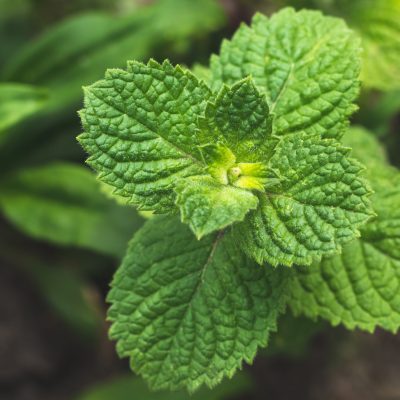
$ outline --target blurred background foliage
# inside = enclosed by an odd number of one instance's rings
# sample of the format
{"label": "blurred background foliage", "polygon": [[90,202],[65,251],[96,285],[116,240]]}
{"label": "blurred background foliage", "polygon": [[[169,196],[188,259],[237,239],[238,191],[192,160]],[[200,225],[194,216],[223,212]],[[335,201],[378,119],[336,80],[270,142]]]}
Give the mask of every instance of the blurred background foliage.
{"label": "blurred background foliage", "polygon": [[[91,171],[84,166],[84,154],[75,140],[81,129],[77,112],[82,106],[82,87],[102,77],[107,68],[123,67],[127,59],[146,61],[150,58],[170,60],[191,67],[199,74],[206,74],[209,55],[218,51],[221,40],[232,35],[240,23],[247,22],[257,10],[268,14],[284,6],[319,9],[328,14],[343,17],[362,40],[365,52],[359,110],[352,122],[368,129],[371,141],[378,141],[394,165],[400,166],[400,0],[66,0],[0,0],[0,398],[7,400],[184,400],[190,397],[184,393],[153,393],[148,391],[143,381],[131,374],[126,362],[117,360],[112,344],[107,340],[106,307],[104,299],[113,272],[124,253],[128,241],[145,220],[134,209],[120,206],[96,180]],[[400,398],[399,379],[393,378],[398,354],[398,337],[391,338],[380,332],[370,337],[360,334],[351,336],[340,330],[288,314],[280,319],[279,332],[271,338],[270,346],[261,352],[255,364],[213,390],[203,389],[190,398],[196,400],[251,399],[357,399]],[[342,374],[344,364],[354,367],[351,373]],[[371,353],[368,349],[379,344],[381,351]],[[384,363],[387,370],[384,374],[376,366]]]}

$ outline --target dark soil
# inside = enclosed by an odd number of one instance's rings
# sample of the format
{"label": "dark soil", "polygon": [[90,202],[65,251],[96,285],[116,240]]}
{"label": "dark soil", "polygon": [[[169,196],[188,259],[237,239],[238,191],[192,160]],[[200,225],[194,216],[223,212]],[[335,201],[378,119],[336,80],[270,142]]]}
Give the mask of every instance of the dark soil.
{"label": "dark soil", "polygon": [[80,339],[53,314],[21,272],[12,266],[2,263],[0,269],[0,400],[70,400],[85,387],[112,375],[121,370],[125,365],[116,359],[112,343],[107,341],[105,333],[93,344]]}

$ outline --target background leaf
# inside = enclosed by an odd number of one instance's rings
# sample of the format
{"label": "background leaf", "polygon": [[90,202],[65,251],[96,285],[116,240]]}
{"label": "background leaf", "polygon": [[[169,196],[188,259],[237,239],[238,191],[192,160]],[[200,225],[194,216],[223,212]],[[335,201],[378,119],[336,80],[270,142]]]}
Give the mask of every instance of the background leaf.
{"label": "background leaf", "polygon": [[351,27],[355,29],[361,37],[364,50],[362,77],[364,84],[369,87],[386,90],[400,89],[400,80],[398,79],[400,72],[400,2],[397,0],[383,0],[379,1],[369,0],[355,0],[350,2],[345,0],[337,1],[339,13],[347,19]]}
{"label": "background leaf", "polygon": [[[50,89],[52,97],[50,106],[55,107],[61,104],[75,106],[81,97],[81,87],[101,78],[106,68],[125,66],[127,60],[143,60],[163,48],[167,56],[167,46],[170,53],[178,50],[176,46],[179,41],[186,42],[185,46],[189,45],[189,38],[198,35],[203,35],[205,31],[216,29],[223,20],[223,16],[216,2],[208,0],[204,1],[201,7],[194,6],[190,0],[162,0],[149,7],[142,7],[130,15],[117,17],[102,13],[84,14],[70,19],[50,30],[37,41],[28,44],[13,58],[8,63],[2,76],[3,80],[9,80],[45,86]],[[176,9],[180,10],[179,14],[174,13]]]}
{"label": "background leaf", "polygon": [[77,246],[91,249],[115,257],[119,257],[124,253],[126,244],[131,235],[141,224],[141,219],[133,209],[123,208],[100,192],[100,186],[96,181],[94,175],[82,167],[64,163],[58,163],[32,169],[19,171],[3,180],[1,184],[0,203],[1,210],[8,219],[21,230],[31,236],[57,244],[71,246]]}
{"label": "background leaf", "polygon": [[85,280],[79,275],[65,268],[57,268],[54,266],[49,266],[36,264],[25,269],[42,295],[53,310],[55,314],[62,318],[71,328],[78,332],[83,336],[89,338],[95,338],[97,335],[102,322],[102,316],[89,301],[90,292],[90,288]]}
{"label": "background leaf", "polygon": [[6,136],[9,128],[40,109],[45,105],[45,101],[47,98],[47,93],[45,90],[29,85],[10,83],[0,83],[0,145]]}

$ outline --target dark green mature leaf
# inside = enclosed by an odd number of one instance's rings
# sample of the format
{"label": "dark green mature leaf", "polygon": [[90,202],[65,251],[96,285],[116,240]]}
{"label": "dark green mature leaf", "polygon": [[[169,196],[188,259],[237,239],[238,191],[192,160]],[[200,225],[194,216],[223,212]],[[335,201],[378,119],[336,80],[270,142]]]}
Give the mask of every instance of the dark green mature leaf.
{"label": "dark green mature leaf", "polygon": [[219,183],[211,177],[207,176],[199,176],[181,180],[175,189],[177,193],[177,204],[180,208],[182,222],[187,223],[196,235],[198,239],[214,231],[223,229],[228,226],[238,221],[242,221],[247,213],[251,210],[256,208],[258,204],[258,199],[251,191]]}
{"label": "dark green mature leaf", "polygon": [[184,391],[174,392],[167,391],[159,392],[153,392],[149,390],[147,385],[143,380],[129,376],[125,376],[117,378],[105,383],[97,385],[78,398],[77,400],[169,400],[224,400],[239,395],[248,390],[251,386],[250,377],[243,372],[239,372],[232,380],[226,380],[211,391],[207,388],[203,388],[191,395]]}
{"label": "dark green mature leaf", "polygon": [[80,112],[85,131],[78,139],[90,155],[88,162],[97,170],[99,179],[115,188],[115,193],[126,198],[128,203],[132,203],[144,210],[169,211],[174,205],[174,196],[173,187],[179,178],[201,174],[205,165],[196,145],[197,119],[205,107],[207,100],[211,93],[207,86],[189,72],[165,62],[161,65],[152,60],[146,65],[136,62],[129,62],[126,70],[108,70],[105,80],[98,82],[86,89],[85,109]]}
{"label": "dark green mature leaf", "polygon": [[7,134],[7,129],[19,122],[23,119],[34,113],[43,107],[47,98],[47,93],[45,90],[33,86],[13,83],[0,83],[0,145],[1,142]]}
{"label": "dark green mature leaf", "polygon": [[[312,318],[320,317],[329,320],[333,325],[344,324],[348,329],[360,328],[370,332],[379,327],[395,332],[400,328],[400,293],[398,289],[400,282],[400,174],[392,168],[384,164],[373,151],[373,147],[365,146],[365,154],[359,149],[354,155],[361,154],[364,162],[370,160],[368,174],[374,190],[373,204],[378,216],[361,228],[361,238],[353,241],[345,245],[341,254],[325,258],[319,263],[315,263],[307,268],[297,267],[293,274],[290,287],[290,306],[296,314],[303,314]],[[361,136],[365,138],[364,143],[374,140],[372,136],[368,137],[368,133],[358,129],[355,136],[351,131],[346,135],[348,143],[359,143]],[[374,148],[379,149],[377,142]]]}
{"label": "dark green mature leaf", "polygon": [[400,295],[398,290],[400,283],[400,213],[400,193],[391,193],[387,191],[375,196],[376,206],[381,202],[383,213],[378,210],[378,217],[362,230],[362,238],[345,245],[341,254],[330,258],[324,258],[321,263],[316,263],[306,268],[298,267],[293,277],[289,291],[291,296],[290,303],[292,310],[297,314],[301,313],[312,318],[320,317],[328,320],[334,325],[343,324],[349,329],[360,328],[372,332],[376,327],[380,327],[395,332],[400,328]]}
{"label": "dark green mature leaf", "polygon": [[259,195],[260,205],[258,209],[249,213],[248,218],[236,227],[235,234],[244,251],[260,263],[267,262],[273,265],[283,264],[288,265],[296,264],[309,265],[315,258],[319,258],[324,254],[332,254],[338,251],[342,245],[359,235],[358,228],[373,215],[368,197],[369,191],[365,181],[358,176],[363,167],[348,156],[350,149],[345,148],[332,139],[322,139],[318,136],[312,136],[303,132],[284,137],[278,145],[270,163],[271,167],[276,170],[281,178],[281,183],[268,189],[265,193]]}
{"label": "dark green mature leaf", "polygon": [[52,164],[28,170],[23,170],[12,175],[2,182],[2,189],[0,195],[0,207],[5,216],[22,231],[31,236],[57,244],[83,247],[109,255],[119,257],[123,252],[127,242],[133,233],[142,223],[135,211],[118,206],[113,200],[108,199],[100,193],[99,186],[94,177],[87,169],[70,164]]}
{"label": "dark green mature leaf", "polygon": [[269,18],[259,14],[254,17],[251,26],[242,25],[230,41],[224,41],[219,56],[213,56],[211,63],[212,80],[216,88],[225,83],[230,85],[239,80],[251,75],[258,89],[264,91],[269,101],[271,113],[276,115],[273,125],[275,134],[282,135],[302,130],[310,134],[318,133],[326,137],[340,137],[348,123],[348,118],[356,108],[353,103],[358,95],[360,66],[360,42],[346,26],[342,20],[323,16],[320,12],[310,11],[301,11],[296,13],[293,9],[287,8]]}
{"label": "dark green mature leaf", "polygon": [[168,388],[173,389],[184,387],[192,391],[204,383],[213,387],[225,376],[231,377],[244,361],[251,362],[255,355],[258,346],[266,346],[269,332],[275,329],[277,316],[284,305],[286,274],[282,269],[261,268],[244,257],[229,235],[210,235],[200,241],[196,240],[188,228],[173,217],[158,217],[150,219],[134,238],[123,261],[114,278],[108,300],[112,304],[109,313],[112,324],[110,338],[117,340],[117,351],[121,357],[130,357],[133,370],[141,375],[156,389]]}

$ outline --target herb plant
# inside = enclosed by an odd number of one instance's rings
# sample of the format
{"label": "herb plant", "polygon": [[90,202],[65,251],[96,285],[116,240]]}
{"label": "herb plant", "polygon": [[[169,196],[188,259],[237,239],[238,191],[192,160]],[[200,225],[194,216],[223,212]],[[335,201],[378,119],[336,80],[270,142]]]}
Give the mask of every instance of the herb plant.
{"label": "herb plant", "polygon": [[219,55],[212,57],[209,71],[202,70],[202,80],[183,67],[151,60],[146,64],[130,60],[126,69],[110,69],[103,80],[85,88],[85,107],[80,113],[84,129],[78,140],[90,156],[87,161],[98,173],[98,178],[115,196],[138,209],[156,214],[136,233],[114,278],[108,298],[110,304],[111,338],[116,340],[118,355],[130,358],[133,370],[145,377],[153,388],[186,389],[193,391],[203,384],[214,386],[225,376],[231,377],[244,361],[251,362],[260,346],[266,346],[270,332],[276,330],[278,317],[288,304],[295,314],[325,318],[335,325],[341,323],[351,329],[356,327],[370,331],[378,326],[393,331],[398,329],[400,308],[398,263],[400,238],[398,175],[378,154],[378,145],[374,142],[361,155],[356,151],[360,143],[367,144],[370,138],[363,130],[348,127],[360,86],[361,42],[342,20],[313,11],[296,11],[287,8],[269,18],[257,13],[250,26],[242,25],[230,41],[224,41]]}

